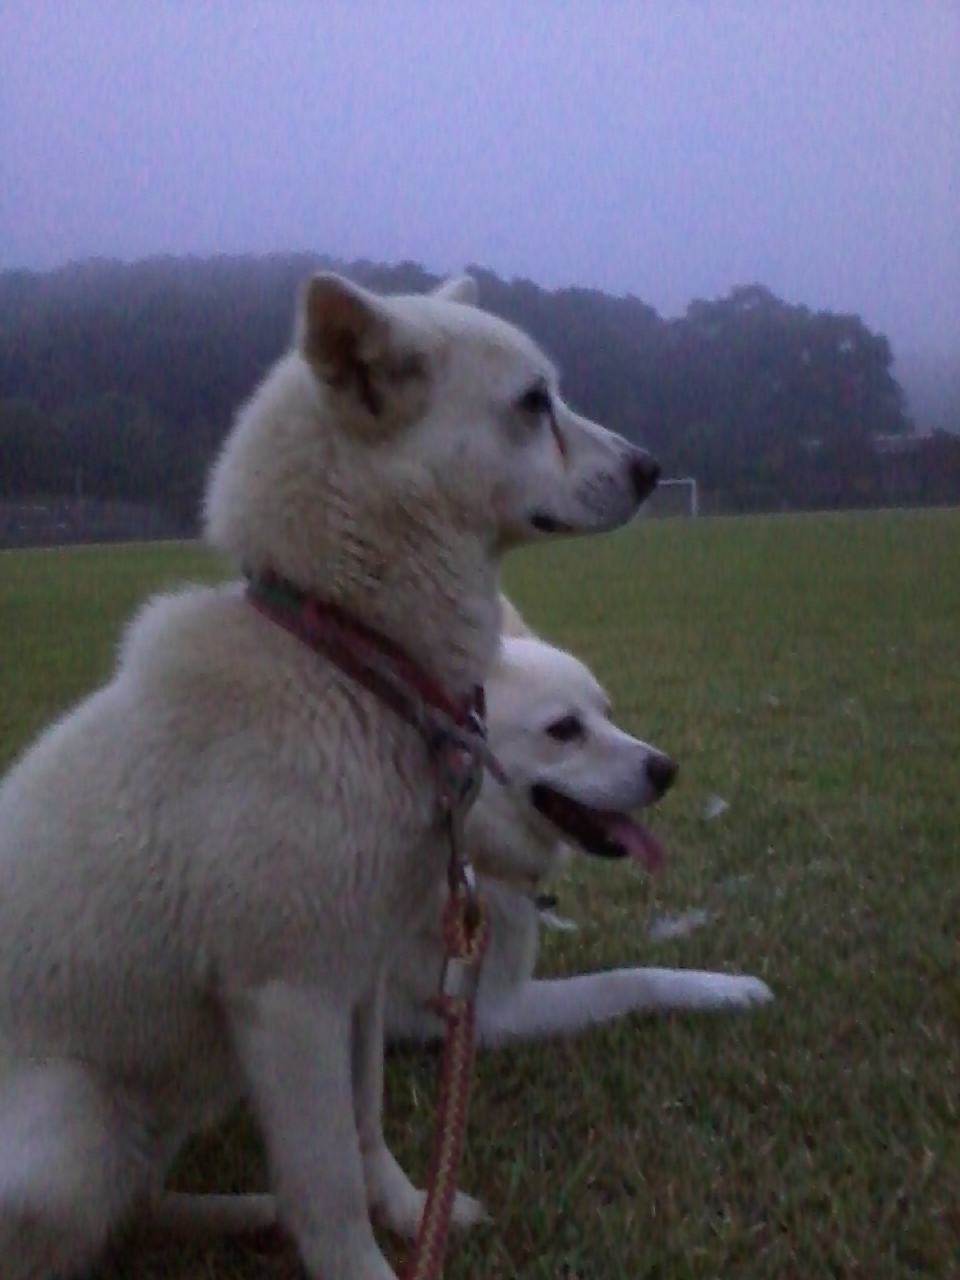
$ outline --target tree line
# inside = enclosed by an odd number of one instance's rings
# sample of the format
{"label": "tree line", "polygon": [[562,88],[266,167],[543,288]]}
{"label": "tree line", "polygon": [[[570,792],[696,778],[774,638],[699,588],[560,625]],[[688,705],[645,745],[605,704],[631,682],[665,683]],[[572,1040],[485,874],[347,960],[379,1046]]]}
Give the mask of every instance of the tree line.
{"label": "tree line", "polygon": [[[759,284],[736,288],[722,299],[693,301],[681,317],[666,320],[636,296],[615,297],[582,287],[548,291],[525,279],[506,281],[481,268],[470,268],[479,281],[482,305],[530,331],[560,365],[566,397],[576,408],[654,450],[668,475],[694,474],[710,509],[736,510],[960,500],[960,445],[950,437],[919,448],[893,365],[890,343],[856,316],[815,311],[783,301]],[[0,272],[0,498],[77,497],[150,503],[175,513],[186,531],[195,527],[204,476],[236,409],[292,338],[296,294],[309,273],[334,269],[384,292],[423,291],[437,279],[417,264],[342,263],[312,254],[262,258],[159,258],[129,265],[96,260],[44,273]]]}

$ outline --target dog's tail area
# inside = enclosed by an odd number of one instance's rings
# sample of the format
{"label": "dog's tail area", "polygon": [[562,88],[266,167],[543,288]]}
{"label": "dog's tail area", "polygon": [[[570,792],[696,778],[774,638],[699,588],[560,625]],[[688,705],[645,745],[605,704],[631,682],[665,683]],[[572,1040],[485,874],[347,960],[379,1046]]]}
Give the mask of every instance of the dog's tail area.
{"label": "dog's tail area", "polygon": [[88,1069],[67,1062],[16,1067],[0,1076],[0,1275],[5,1280],[50,1280],[75,1276],[90,1265],[104,1246],[112,1228],[125,1216],[138,1196],[149,1188],[151,1171],[146,1134],[118,1100],[106,1092]]}
{"label": "dog's tail area", "polygon": [[495,1001],[477,1005],[477,1037],[480,1044],[491,1046],[511,1041],[535,1040],[574,1035],[596,1025],[637,1012],[726,1009],[767,1002],[774,997],[765,983],[754,977],[701,971],[660,968],[637,968],[612,970],[552,980],[530,980]]}

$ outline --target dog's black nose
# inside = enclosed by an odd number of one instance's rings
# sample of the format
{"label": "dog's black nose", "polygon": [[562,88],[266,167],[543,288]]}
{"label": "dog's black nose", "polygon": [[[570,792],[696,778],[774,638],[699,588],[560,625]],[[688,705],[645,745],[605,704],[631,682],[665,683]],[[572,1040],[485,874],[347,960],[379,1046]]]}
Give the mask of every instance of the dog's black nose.
{"label": "dog's black nose", "polygon": [[679,767],[677,763],[663,753],[655,753],[649,757],[646,766],[647,775],[659,800],[673,784],[677,776]]}
{"label": "dog's black nose", "polygon": [[644,501],[656,487],[661,471],[659,463],[648,453],[644,450],[637,448],[632,451],[630,463],[630,475],[638,503]]}

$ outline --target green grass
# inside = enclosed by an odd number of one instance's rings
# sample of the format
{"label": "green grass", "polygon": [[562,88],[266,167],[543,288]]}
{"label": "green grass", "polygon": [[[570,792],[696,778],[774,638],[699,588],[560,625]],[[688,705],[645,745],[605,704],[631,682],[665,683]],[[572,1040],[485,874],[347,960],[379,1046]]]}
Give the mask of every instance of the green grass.
{"label": "green grass", "polygon": [[[632,867],[580,864],[561,887],[561,910],[580,922],[578,935],[547,935],[542,968],[557,975],[586,966],[659,963],[755,972],[775,988],[775,1005],[746,1015],[636,1019],[574,1041],[484,1054],[478,1063],[463,1186],[487,1202],[494,1225],[450,1248],[446,1277],[794,1278],[960,1277],[960,512],[639,523],[622,534],[519,554],[507,566],[507,585],[531,622],[590,662],[609,688],[622,721],[681,760],[681,777],[656,820],[672,855],[667,873],[652,883]],[[46,720],[107,674],[125,618],[144,594],[185,577],[216,577],[219,566],[194,548],[165,546],[0,555],[0,760],[7,761]],[[128,1242],[102,1276],[174,1280],[290,1280],[299,1274],[293,1253],[237,1244],[193,1247]],[[416,1178],[425,1175],[431,1141],[437,1060],[405,1051],[388,1063],[387,1130],[397,1154]],[[186,1155],[178,1178],[183,1187],[252,1186],[263,1180],[262,1161],[249,1120],[242,1118]],[[654,944],[646,933],[652,914],[693,907],[716,913],[710,925],[686,939]],[[731,805],[717,821],[702,821],[702,805],[714,793]]]}

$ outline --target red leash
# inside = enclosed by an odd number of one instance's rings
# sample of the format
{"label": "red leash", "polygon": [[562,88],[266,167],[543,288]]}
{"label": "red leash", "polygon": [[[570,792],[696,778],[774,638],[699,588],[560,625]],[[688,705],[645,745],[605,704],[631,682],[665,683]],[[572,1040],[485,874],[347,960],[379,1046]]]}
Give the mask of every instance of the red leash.
{"label": "red leash", "polygon": [[426,1201],[410,1262],[403,1272],[404,1280],[440,1280],[463,1150],[469,1105],[474,1046],[476,988],[489,935],[489,921],[483,904],[466,890],[450,896],[445,912],[444,925],[447,958],[441,988],[431,1005],[446,1023],[434,1148]]}

